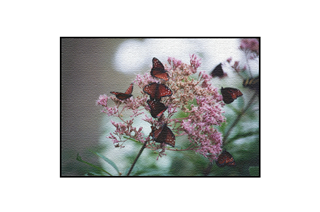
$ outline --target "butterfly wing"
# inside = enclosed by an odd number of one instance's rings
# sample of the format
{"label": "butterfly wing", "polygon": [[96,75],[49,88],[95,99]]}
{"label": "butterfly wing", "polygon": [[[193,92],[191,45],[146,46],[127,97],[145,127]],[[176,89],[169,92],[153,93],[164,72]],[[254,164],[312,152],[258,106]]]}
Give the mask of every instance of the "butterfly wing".
{"label": "butterfly wing", "polygon": [[153,132],[153,140],[160,143],[165,143],[172,146],[173,148],[175,145],[175,137],[172,131],[171,132],[170,127],[169,129],[165,123],[161,128],[158,129]]}
{"label": "butterfly wing", "polygon": [[132,94],[133,88],[133,83],[131,83],[129,87],[126,91],[125,94]]}
{"label": "butterfly wing", "polygon": [[158,59],[154,57],[152,60],[153,64],[153,69],[155,69],[164,70],[164,66],[163,65]]}
{"label": "butterfly wing", "polygon": [[131,83],[129,87],[126,91],[125,93],[117,92],[109,92],[111,93],[115,95],[116,95],[117,98],[121,100],[124,100],[129,98],[133,95],[131,94],[133,90],[133,83]]}
{"label": "butterfly wing", "polygon": [[221,88],[221,93],[223,97],[223,101],[227,104],[228,104],[232,103],[235,99],[243,95],[241,91],[235,88]]}
{"label": "butterfly wing", "polygon": [[169,74],[166,72],[164,72],[160,70],[156,70],[152,69],[151,71],[151,75],[154,77],[158,78],[159,79],[163,79],[161,80],[168,81],[169,79]]}
{"label": "butterfly wing", "polygon": [[164,143],[165,143],[172,146],[173,148],[175,145],[175,137],[173,133],[170,128],[169,128],[165,125],[163,132],[164,136],[165,136]]}
{"label": "butterfly wing", "polygon": [[143,90],[143,91],[149,95],[152,100],[154,99],[158,101],[160,101],[161,97],[171,96],[173,92],[172,92],[170,88],[169,88],[165,85],[157,83],[150,83],[150,84],[145,86]]}
{"label": "butterfly wing", "polygon": [[167,72],[164,68],[163,64],[156,58],[152,58],[153,66],[151,70],[151,75],[156,78],[163,79],[161,80],[167,81],[169,80],[169,76]]}
{"label": "butterfly wing", "polygon": [[160,118],[167,108],[164,104],[158,101],[148,100],[147,103],[149,106],[151,111],[150,112],[153,118]]}
{"label": "butterfly wing", "polygon": [[124,100],[129,98],[133,95],[129,94],[128,94],[117,92],[109,92],[111,93],[115,95],[116,95],[117,98],[121,100]]}
{"label": "butterfly wing", "polygon": [[258,92],[259,92],[260,88],[260,82],[259,75],[258,77],[245,79],[243,82],[243,86],[246,87],[247,87]]}
{"label": "butterfly wing", "polygon": [[154,131],[157,129],[155,128],[157,127],[151,126],[151,131],[149,135],[149,136],[153,137]]}
{"label": "butterfly wing", "polygon": [[220,155],[216,161],[217,166],[219,167],[223,167],[227,165],[228,166],[236,166],[235,161],[233,157],[230,153],[225,150],[220,154]]}
{"label": "butterfly wing", "polygon": [[[151,83],[147,85],[146,85],[143,89],[144,92],[149,95],[151,99],[155,99],[157,95],[158,89],[158,85],[160,84],[156,83]],[[160,101],[160,98],[159,99]]]}
{"label": "butterfly wing", "polygon": [[211,73],[211,76],[214,77],[218,77],[222,78],[224,75],[223,68],[222,70],[222,65],[221,63],[215,67]]}
{"label": "butterfly wing", "polygon": [[157,130],[154,126],[152,129],[152,136],[154,141],[161,143],[163,143],[163,142],[159,137],[163,129],[163,126],[161,127],[158,129]]}
{"label": "butterfly wing", "polygon": [[173,94],[172,90],[165,85],[163,84],[159,84],[158,89],[158,94],[159,98],[164,97],[171,96]]}

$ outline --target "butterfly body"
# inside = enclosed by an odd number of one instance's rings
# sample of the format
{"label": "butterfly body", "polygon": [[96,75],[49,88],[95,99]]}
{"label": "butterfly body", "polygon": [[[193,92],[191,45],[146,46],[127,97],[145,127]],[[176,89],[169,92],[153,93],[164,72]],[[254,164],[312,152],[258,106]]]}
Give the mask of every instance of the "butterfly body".
{"label": "butterfly body", "polygon": [[162,103],[158,101],[154,100],[148,100],[147,103],[149,106],[151,111],[150,112],[153,118],[160,118],[163,114],[167,108],[167,106],[166,106]]}
{"label": "butterfly body", "polygon": [[150,84],[145,86],[143,90],[146,94],[150,95],[150,99],[160,101],[161,97],[171,96],[173,92],[172,93],[171,89],[166,86],[167,85],[156,83],[150,83]]}
{"label": "butterfly body", "polygon": [[117,92],[109,92],[111,93],[115,95],[116,95],[117,98],[121,100],[124,100],[130,98],[132,95],[133,87],[133,83],[131,83],[129,87],[126,91],[125,93]]}
{"label": "butterfly body", "polygon": [[219,155],[219,156],[217,160],[216,161],[217,166],[219,167],[230,166],[234,166],[236,165],[235,161],[233,157],[230,153],[225,150]]}
{"label": "butterfly body", "polygon": [[152,127],[152,131],[151,133],[153,140],[160,143],[164,143],[172,146],[173,148],[175,145],[175,137],[172,131],[167,126],[167,124],[163,124],[159,129],[157,129],[154,127]]}
{"label": "butterfly body", "polygon": [[153,66],[150,73],[153,77],[164,80],[164,81],[168,81],[169,79],[169,75],[167,71],[165,70],[163,65],[158,59],[154,57],[152,60]]}
{"label": "butterfly body", "polygon": [[224,88],[222,86],[221,91],[221,93],[223,97],[223,101],[227,104],[228,104],[232,103],[235,99],[243,95],[241,91],[235,88],[228,88],[230,87]]}

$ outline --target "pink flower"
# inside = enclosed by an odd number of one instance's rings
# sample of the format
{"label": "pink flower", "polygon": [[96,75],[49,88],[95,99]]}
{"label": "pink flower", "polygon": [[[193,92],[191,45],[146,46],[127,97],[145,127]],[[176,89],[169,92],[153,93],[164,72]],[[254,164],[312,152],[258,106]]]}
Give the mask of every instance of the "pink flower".
{"label": "pink flower", "polygon": [[[145,142],[145,139],[142,132],[142,127],[140,127],[137,131],[136,127],[134,127],[132,126],[133,122],[133,119],[130,120],[126,121],[123,123],[117,123],[112,120],[110,121],[116,128],[116,130],[112,133],[109,134],[111,135],[107,137],[111,139],[112,139],[114,144],[115,143],[123,142],[126,141],[121,138],[124,136],[130,137],[139,141],[143,143]],[[119,138],[118,140],[116,137],[116,136]]]}
{"label": "pink flower", "polygon": [[100,105],[106,107],[107,107],[108,96],[104,94],[105,95],[100,95],[98,100],[96,101],[96,105]]}
{"label": "pink flower", "polygon": [[201,64],[201,59],[200,58],[196,58],[198,57],[194,54],[193,53],[190,57],[190,63],[193,68],[194,66],[195,72],[197,69]]}
{"label": "pink flower", "polygon": [[172,64],[173,68],[176,68],[181,65],[182,62],[181,61],[174,58],[169,57],[168,59],[168,63],[171,64]]}
{"label": "pink flower", "polygon": [[116,107],[106,107],[105,110],[101,111],[107,114],[108,116],[112,116],[118,113],[118,108]]}
{"label": "pink flower", "polygon": [[[111,121],[116,130],[108,136],[115,144],[121,143],[121,148],[128,137],[136,140],[142,143],[149,141],[146,147],[155,151],[159,150],[159,157],[165,155],[165,151],[174,150],[151,140],[150,136],[142,134],[142,126],[138,129],[132,126],[135,120],[139,118],[157,129],[165,123],[167,124],[176,136],[187,135],[191,146],[184,151],[192,150],[208,158],[212,161],[215,160],[221,151],[222,140],[222,136],[214,126],[220,126],[225,120],[222,109],[224,105],[222,98],[217,89],[211,83],[211,76],[202,71],[197,76],[189,77],[196,73],[201,64],[201,59],[194,54],[190,56],[190,65],[181,62],[181,61],[171,57],[168,58],[169,65],[164,64],[166,70],[170,76],[169,80],[164,82],[160,81],[173,91],[173,95],[169,97],[163,97],[160,101],[168,107],[161,119],[156,119],[151,117],[149,108],[146,102],[150,98],[149,95],[143,92],[143,88],[149,84],[160,80],[152,77],[149,70],[143,75],[137,75],[134,82],[140,89],[141,95],[122,101],[117,100],[115,96],[109,97],[105,95],[101,95],[97,101],[97,105],[103,106],[106,114],[118,117],[121,122],[119,123]],[[125,111],[131,111],[130,119],[126,121],[122,114]],[[107,103],[108,97],[116,103],[116,107],[108,107]],[[188,117],[173,118],[180,110]],[[139,116],[144,114],[143,118]]]}
{"label": "pink flower", "polygon": [[134,81],[134,84],[137,84],[140,89],[141,87],[141,93],[143,94],[144,92],[142,90],[143,89],[145,85],[155,82],[158,82],[158,80],[151,76],[149,71],[143,75],[137,74],[137,75]]}
{"label": "pink flower", "polygon": [[235,71],[239,72],[240,70],[239,61],[235,61],[234,63],[235,64],[231,66]]}
{"label": "pink flower", "polygon": [[256,53],[258,56],[259,52],[259,41],[256,39],[243,39],[241,40],[240,49],[246,51],[244,50],[248,50],[252,52],[252,53]]}
{"label": "pink flower", "polygon": [[198,146],[198,147],[195,151],[205,156],[210,158],[210,160],[215,160],[217,155],[219,154],[221,150],[222,140],[221,136],[214,127],[215,126],[221,125],[221,123],[225,121],[225,117],[221,114],[223,113],[221,107],[222,106],[221,101],[214,100],[214,96],[213,98],[208,96],[204,98],[198,98],[197,101],[198,106],[192,106],[189,114],[188,119],[182,121],[181,126],[182,130],[186,132],[190,141]]}
{"label": "pink flower", "polygon": [[116,114],[117,112],[118,114],[118,109],[115,105],[115,107],[109,107],[107,106],[107,102],[109,98],[113,100],[114,97],[113,96],[109,97],[108,96],[104,94],[105,95],[100,95],[98,100],[96,101],[96,105],[100,105],[103,106],[103,110],[102,108],[101,112],[105,113],[109,116],[112,116]]}

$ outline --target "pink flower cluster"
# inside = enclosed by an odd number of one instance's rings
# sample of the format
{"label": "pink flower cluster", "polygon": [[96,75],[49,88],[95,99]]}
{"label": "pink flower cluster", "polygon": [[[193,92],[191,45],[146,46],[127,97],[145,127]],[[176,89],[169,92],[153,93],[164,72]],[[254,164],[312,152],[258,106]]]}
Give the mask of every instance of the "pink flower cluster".
{"label": "pink flower cluster", "polygon": [[231,63],[232,59],[231,57],[226,60],[237,73],[238,71],[238,75],[240,71],[244,71],[249,70],[250,72],[250,68],[248,62],[249,58],[251,60],[256,59],[259,55],[259,40],[254,38],[250,39],[241,39],[240,45],[239,48],[240,49],[245,53],[246,61],[247,64],[240,65],[240,62],[235,60],[233,64]]}
{"label": "pink flower cluster", "polygon": [[98,100],[96,101],[96,105],[100,105],[103,106],[103,110],[102,108],[101,112],[106,113],[108,116],[112,116],[118,113],[118,107],[109,107],[107,106],[108,98],[112,98],[104,94],[105,95],[100,95]]}
{"label": "pink flower cluster", "polygon": [[[146,147],[153,150],[162,149],[158,156],[165,155],[165,150],[177,151],[192,150],[208,158],[213,162],[221,152],[222,136],[215,127],[226,121],[222,110],[223,104],[222,97],[210,81],[212,77],[204,72],[200,72],[196,75],[197,71],[201,64],[201,59],[194,54],[190,56],[190,64],[183,63],[182,61],[169,57],[168,60],[169,65],[164,64],[165,68],[168,72],[170,78],[167,82],[162,82],[172,90],[173,96],[161,98],[161,100],[168,108],[160,120],[156,120],[151,117],[148,106],[146,102],[149,97],[142,89],[150,83],[159,81],[150,76],[150,71],[143,75],[137,75],[133,83],[140,88],[141,96],[133,97],[123,101],[119,100],[114,97],[108,97],[105,95],[100,96],[97,104],[103,106],[105,113],[119,117],[122,123],[110,122],[116,127],[116,131],[110,134],[109,138],[115,143],[123,142],[122,136],[130,137],[143,143],[147,141],[149,142]],[[138,130],[131,125],[137,116],[144,114],[143,120],[147,122],[152,126],[160,127],[165,123],[169,126],[176,136],[187,135],[190,142],[187,148],[183,149],[172,148],[166,147],[155,142],[150,141],[150,136],[142,134],[142,127]],[[129,110],[133,111],[132,119],[126,122],[121,116],[123,110]],[[187,118],[173,118],[178,111],[182,111],[187,114]],[[111,108],[107,106],[107,99],[110,98],[116,103],[115,107]],[[119,106],[124,103],[124,105],[120,112]],[[183,147],[182,143],[176,146]]]}
{"label": "pink flower cluster", "polygon": [[[243,71],[246,70],[246,66],[241,67],[239,64],[239,61],[235,61],[233,65],[230,66],[237,72]],[[232,58],[230,58],[226,61],[231,64],[231,62]]]}
{"label": "pink flower cluster", "polygon": [[241,40],[240,49],[248,49],[254,52],[260,53],[259,52],[259,41],[256,39],[243,39]]}
{"label": "pink flower cluster", "polygon": [[193,53],[190,57],[190,63],[192,67],[193,67],[196,71],[199,66],[200,68],[201,63],[201,59],[200,58],[196,58],[198,57],[194,54]]}
{"label": "pink flower cluster", "polygon": [[194,92],[197,105],[189,104],[190,109],[186,108],[181,109],[188,114],[187,118],[183,120],[179,119],[174,119],[173,121],[181,124],[177,129],[178,131],[182,131],[181,135],[187,134],[189,139],[193,147],[194,151],[199,153],[213,161],[216,157],[221,151],[222,141],[222,137],[221,133],[216,130],[214,126],[219,126],[223,122],[225,122],[225,118],[223,115],[222,107],[225,105],[222,101],[222,96],[218,93],[218,89],[212,86],[210,82],[211,76],[203,72],[199,72],[199,79],[201,83],[194,87]]}
{"label": "pink flower cluster", "polygon": [[239,48],[244,51],[247,52],[251,53],[251,59],[252,59],[258,56],[259,54],[259,41],[257,39],[253,38],[254,39],[243,39],[242,38],[241,43]]}
{"label": "pink flower cluster", "polygon": [[[132,126],[133,122],[133,119],[126,121],[123,123],[117,123],[112,120],[111,119],[111,123],[116,127],[116,130],[107,137],[114,141],[112,142],[118,146],[116,147],[123,147],[122,143],[126,141],[128,139],[123,140],[123,137],[124,135],[128,137],[133,138],[141,142],[145,142],[145,139],[142,132],[141,132],[143,128],[141,126],[137,131],[136,127],[134,127]],[[120,145],[118,144],[121,142],[122,142]]]}

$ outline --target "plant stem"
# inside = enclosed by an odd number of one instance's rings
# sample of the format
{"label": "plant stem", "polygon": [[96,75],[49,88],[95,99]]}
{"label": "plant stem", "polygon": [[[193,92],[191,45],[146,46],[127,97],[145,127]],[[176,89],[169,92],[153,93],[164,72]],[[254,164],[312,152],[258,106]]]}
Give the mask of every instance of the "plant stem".
{"label": "plant stem", "polygon": [[[254,93],[254,94],[249,101],[249,102],[245,109],[241,111],[238,115],[236,119],[232,124],[231,126],[226,133],[223,139],[223,145],[225,145],[227,143],[226,140],[230,134],[231,131],[234,127],[239,121],[242,116],[243,115],[244,115],[247,110],[251,105],[253,103],[254,99],[257,94],[257,92]],[[210,163],[208,167],[204,170],[204,176],[207,176],[209,174],[214,163]]]}
{"label": "plant stem", "polygon": [[251,79],[252,77],[251,68],[250,67],[248,58],[249,50],[245,52],[246,58],[246,63],[248,67],[248,71],[250,75]]}
{"label": "plant stem", "polygon": [[239,121],[241,119],[242,115],[244,115],[247,110],[251,105],[253,103],[254,99],[257,94],[257,92],[254,93],[254,94],[249,101],[249,102],[245,109],[242,110],[238,115],[236,119],[232,124],[226,133],[223,139],[223,144],[224,146],[226,142],[227,144],[226,140],[230,134],[231,132],[231,131]]}
{"label": "plant stem", "polygon": [[145,147],[146,147],[147,142],[146,140],[139,152],[132,165],[130,169],[127,174],[127,176],[129,176],[132,170],[140,156]]}

